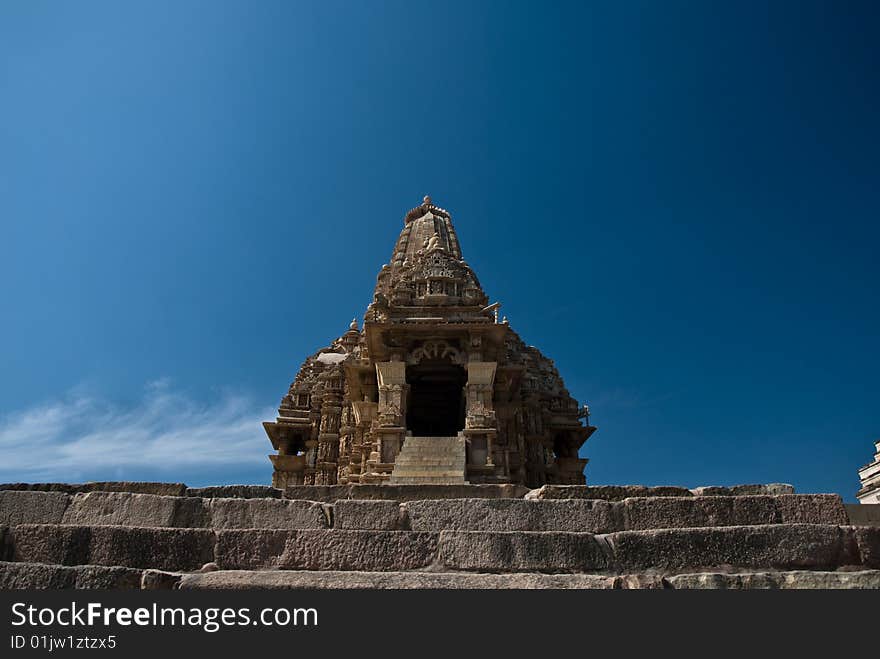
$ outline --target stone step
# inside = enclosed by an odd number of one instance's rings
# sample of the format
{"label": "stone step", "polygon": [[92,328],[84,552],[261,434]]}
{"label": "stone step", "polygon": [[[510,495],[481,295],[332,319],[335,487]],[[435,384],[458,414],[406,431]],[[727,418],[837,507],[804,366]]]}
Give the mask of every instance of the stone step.
{"label": "stone step", "polygon": [[405,439],[405,443],[411,446],[430,446],[450,443],[462,439],[457,436],[438,436],[434,437],[424,436],[407,436]]}
{"label": "stone step", "polygon": [[401,502],[428,499],[454,499],[469,498],[492,499],[521,499],[529,490],[526,486],[511,484],[434,484],[421,486],[404,484],[346,484],[342,485],[312,485],[290,486],[285,490],[285,497],[289,499],[300,499],[330,503],[342,500],[395,500]]}
{"label": "stone step", "polygon": [[69,566],[82,565],[96,565],[180,571],[195,570],[214,560],[216,532],[208,529],[158,528],[119,526],[23,525],[12,528],[6,541],[11,545],[12,558],[18,562],[44,563]]}
{"label": "stone step", "polygon": [[646,588],[703,589],[880,589],[880,570],[834,572],[820,571],[801,571],[726,573],[697,573],[678,575],[637,574],[614,576],[575,574],[549,574],[535,573],[491,574],[444,572],[340,572],[286,571],[223,571],[183,575],[178,586],[181,590],[300,589],[595,589],[642,589]]}
{"label": "stone step", "polygon": [[416,464],[427,462],[435,462],[439,461],[443,464],[464,464],[464,460],[461,456],[457,455],[423,454],[417,455],[409,453],[400,453],[395,462],[395,467],[405,463]]}
{"label": "stone step", "polygon": [[663,577],[664,588],[679,589],[730,589],[741,590],[764,589],[808,589],[812,590],[843,589],[880,589],[880,570],[852,571],[801,571],[795,571],[744,573],[692,573]]}
{"label": "stone step", "polygon": [[425,484],[433,484],[437,485],[462,483],[464,481],[458,477],[450,476],[435,476],[422,475],[418,476],[408,476],[398,477],[397,484],[408,484],[412,485]]}
{"label": "stone step", "polygon": [[526,494],[524,498],[533,499],[586,499],[621,500],[631,497],[664,496],[733,496],[794,494],[794,489],[791,485],[775,483],[764,485],[741,485],[730,487],[701,487],[690,490],[684,487],[668,486],[648,487],[640,485],[601,485],[597,486],[579,485],[545,485]]}
{"label": "stone step", "polygon": [[412,485],[372,484],[358,484],[289,486],[285,491],[285,498],[329,502],[341,499],[392,499],[400,501],[472,498],[553,499],[591,499],[617,501],[630,497],[663,496],[727,496],[793,494],[792,486],[778,484],[725,487],[704,487],[691,490],[682,487],[608,486],[547,486],[534,490],[515,484],[464,484],[419,488]]}
{"label": "stone step", "polygon": [[94,565],[64,566],[35,563],[0,562],[0,590],[65,589],[115,590],[128,589],[234,590],[251,589],[277,590],[374,589],[641,589],[650,588],[687,589],[880,589],[880,570],[825,571],[702,572],[681,574],[638,574],[612,575],[524,573],[408,572],[265,570],[261,571],[225,570],[196,573],[180,573]]}
{"label": "stone step", "polygon": [[[404,485],[388,486],[330,486],[332,490],[351,493],[351,488],[362,489],[379,496],[384,494],[404,500],[403,516],[395,506],[394,519],[404,526],[389,527],[383,516],[377,530],[392,528],[419,530],[558,531],[609,533],[613,531],[793,523],[873,525],[873,513],[857,516],[865,506],[845,506],[837,495],[769,495],[747,496],[637,497],[618,501],[587,499],[515,499],[511,498],[435,499],[406,501],[408,495],[472,493],[502,494],[514,486],[488,486],[442,485],[458,478],[457,472],[428,466],[400,477]],[[119,525],[138,527],[203,528],[325,529],[332,525],[333,506],[299,499],[209,499],[95,491],[71,496],[64,493],[35,491],[0,491],[0,525],[36,524]],[[380,520],[379,514],[369,512],[371,500],[360,500],[364,505],[341,510],[337,502],[335,519],[348,516],[347,528],[371,529],[371,520]],[[356,513],[366,515],[363,523],[351,516]],[[430,491],[415,486],[429,484]],[[387,500],[376,503],[383,510]],[[320,493],[321,488],[313,488],[309,493]]]}
{"label": "stone step", "polygon": [[208,498],[97,491],[82,493],[71,496],[65,493],[45,491],[0,491],[0,524],[12,526],[24,523],[35,523],[87,525],[123,525],[141,527],[214,528],[328,528],[330,523],[328,515],[321,503],[311,501],[268,498]]}
{"label": "stone step", "polygon": [[440,476],[459,477],[462,472],[450,469],[448,465],[415,465],[407,469],[402,469],[399,473],[410,477],[421,476]]}
{"label": "stone step", "polygon": [[87,565],[77,566],[67,566],[33,563],[0,562],[0,590],[41,589],[50,589],[54,590],[67,589],[112,590],[133,589],[141,589],[144,570],[130,568]]}
{"label": "stone step", "polygon": [[880,568],[880,533],[875,528],[796,524],[618,532],[604,535],[556,532],[497,532],[443,531],[440,535],[438,564],[448,569],[481,572],[597,572],[628,573],[652,570],[667,572],[691,571],[722,566],[737,568],[787,570],[799,569],[830,570],[850,566],[874,569]]}
{"label": "stone step", "polygon": [[393,484],[420,484],[465,483],[466,463],[466,453],[464,437],[429,438],[425,437],[407,437],[395,462],[389,482]]}
{"label": "stone step", "polygon": [[412,445],[405,442],[403,447],[406,451],[416,453],[452,453],[460,446],[464,444],[463,440],[454,437],[452,440],[432,444]]}
{"label": "stone step", "polygon": [[153,528],[110,526],[22,525],[13,528],[4,542],[16,562],[64,565],[96,565],[191,572],[212,561],[227,570],[293,569],[297,570],[398,571],[425,569],[479,572],[600,573],[624,574],[648,571],[677,572],[712,569],[723,566],[746,569],[793,570],[797,569],[828,570],[845,567],[880,569],[880,528],[800,524],[773,524],[769,525],[634,531],[599,534],[563,532],[412,531],[312,530],[274,530],[246,529],[224,530]]}
{"label": "stone step", "polygon": [[[395,466],[398,467],[403,465],[422,466],[446,466],[452,464],[458,464],[459,461],[455,459],[452,460],[443,458],[412,458],[410,455],[405,457],[402,457],[396,461]],[[465,463],[463,460],[459,463],[464,467]]]}
{"label": "stone step", "polygon": [[444,590],[469,589],[629,589],[652,588],[688,589],[880,589],[880,570],[834,571],[701,572],[682,574],[634,574],[616,575],[519,573],[497,574],[458,572],[383,572],[280,570],[222,570],[199,573],[180,573],[94,565],[63,566],[40,563],[18,563],[0,562],[0,590],[66,589],[117,590],[129,589],[232,590],[256,589],[263,590],[406,590],[421,589]]}
{"label": "stone step", "polygon": [[463,530],[472,531],[552,531],[610,533],[618,531],[801,523],[843,525],[851,523],[838,495],[778,495],[774,496],[713,497],[656,497],[634,498],[618,502],[598,500],[576,500],[459,499],[411,501],[396,507],[395,502],[354,500],[336,502],[334,509],[334,526],[352,529],[409,529],[419,531]]}

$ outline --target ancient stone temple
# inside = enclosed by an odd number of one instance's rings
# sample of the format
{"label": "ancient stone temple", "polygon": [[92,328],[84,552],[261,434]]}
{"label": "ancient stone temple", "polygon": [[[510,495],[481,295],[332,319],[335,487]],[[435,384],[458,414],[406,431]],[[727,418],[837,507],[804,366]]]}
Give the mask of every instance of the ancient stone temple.
{"label": "ancient stone temple", "polygon": [[464,257],[449,214],[426,197],[423,203],[407,213],[389,263],[381,267],[372,301],[367,308],[362,330],[354,320],[345,334],[305,360],[279,407],[277,420],[263,424],[277,454],[270,456],[274,469],[273,486],[283,488],[294,485],[460,483],[510,483],[538,487],[545,484],[584,484],[585,459],[579,457],[579,449],[596,428],[589,425],[588,409],[571,397],[552,361],[534,347],[526,345],[490,301]]}

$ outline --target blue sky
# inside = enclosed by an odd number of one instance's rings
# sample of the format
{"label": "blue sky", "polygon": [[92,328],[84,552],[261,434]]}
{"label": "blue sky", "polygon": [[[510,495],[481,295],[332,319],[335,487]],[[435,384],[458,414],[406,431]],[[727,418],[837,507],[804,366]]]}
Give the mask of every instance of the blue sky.
{"label": "blue sky", "polygon": [[573,395],[591,406],[598,431],[585,446],[588,482],[701,485],[783,481],[803,491],[836,491],[851,500],[880,428],[878,264],[878,10],[875,3],[789,2],[443,2],[28,2],[0,5],[0,480],[160,479],[204,483],[269,481],[269,447],[258,421],[269,418],[304,357],[339,335],[368,304],[377,271],[388,258],[405,212],[427,194],[452,213],[466,259],[522,337],[554,359]]}

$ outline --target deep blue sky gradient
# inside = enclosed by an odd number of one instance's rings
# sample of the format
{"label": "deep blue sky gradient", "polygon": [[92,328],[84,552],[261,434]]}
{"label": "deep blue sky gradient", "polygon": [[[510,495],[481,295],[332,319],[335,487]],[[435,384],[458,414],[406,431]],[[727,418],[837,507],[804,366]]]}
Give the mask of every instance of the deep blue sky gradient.
{"label": "deep blue sky gradient", "polygon": [[[145,384],[164,377],[205,405],[223,388],[244,392],[261,406],[276,405],[304,357],[343,332],[354,315],[360,319],[407,212],[427,193],[452,213],[465,256],[519,334],[555,360],[574,397],[590,404],[599,430],[585,447],[590,483],[703,484],[785,481],[804,491],[834,491],[851,499],[880,427],[878,252],[880,6],[871,2],[230,2],[6,2],[0,12],[0,416],[59,398],[84,383],[113,400],[135,404]],[[219,470],[214,481],[268,481],[269,462],[261,470]],[[146,466],[121,475],[133,479],[153,475]]]}

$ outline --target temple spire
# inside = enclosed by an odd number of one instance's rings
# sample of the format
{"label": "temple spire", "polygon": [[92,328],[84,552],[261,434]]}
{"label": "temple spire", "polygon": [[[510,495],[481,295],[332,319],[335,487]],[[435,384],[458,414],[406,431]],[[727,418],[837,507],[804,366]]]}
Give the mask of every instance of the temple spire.
{"label": "temple spire", "polygon": [[406,261],[413,262],[418,251],[423,249],[436,233],[437,238],[431,245],[440,248],[459,261],[462,257],[460,246],[449,212],[433,204],[430,195],[425,195],[421,205],[409,211],[404,218],[404,227],[396,243],[392,257],[391,265],[398,268]]}

